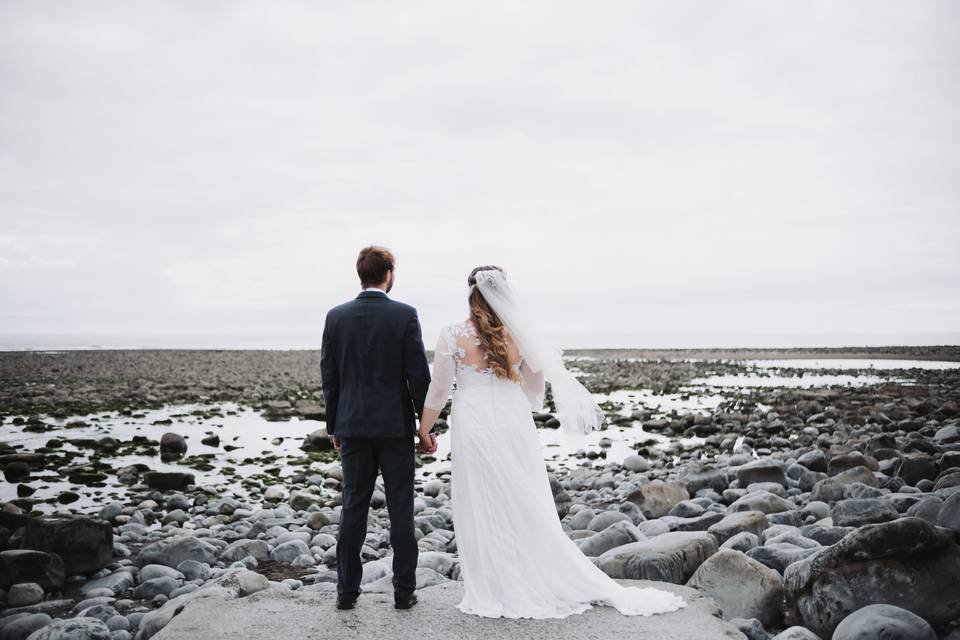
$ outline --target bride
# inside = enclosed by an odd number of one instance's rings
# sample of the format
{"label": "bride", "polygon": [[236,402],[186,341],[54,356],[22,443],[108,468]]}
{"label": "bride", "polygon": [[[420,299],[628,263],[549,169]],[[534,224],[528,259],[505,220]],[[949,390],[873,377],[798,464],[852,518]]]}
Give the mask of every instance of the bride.
{"label": "bride", "polygon": [[666,590],[621,586],[595,566],[566,535],[557,516],[532,412],[542,407],[546,380],[550,382],[562,429],[583,434],[599,426],[604,416],[587,391],[564,366],[560,352],[547,346],[520,312],[502,269],[492,266],[474,268],[468,279],[470,318],[443,328],[435,352],[433,374],[420,427],[421,441],[430,442],[430,433],[456,382],[450,417],[452,462],[451,496],[465,596],[457,606],[463,612],[488,617],[527,618],[561,618],[589,610],[593,603],[609,605],[626,615],[649,615],[676,610],[687,605],[681,597]]}

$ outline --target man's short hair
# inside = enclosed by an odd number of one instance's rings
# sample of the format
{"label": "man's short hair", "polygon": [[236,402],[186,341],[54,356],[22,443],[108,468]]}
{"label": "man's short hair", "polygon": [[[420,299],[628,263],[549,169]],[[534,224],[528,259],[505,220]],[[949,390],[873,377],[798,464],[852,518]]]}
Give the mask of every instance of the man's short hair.
{"label": "man's short hair", "polygon": [[369,287],[381,284],[386,280],[387,273],[394,270],[395,258],[391,251],[383,247],[369,246],[362,249],[358,256],[356,266],[362,287]]}

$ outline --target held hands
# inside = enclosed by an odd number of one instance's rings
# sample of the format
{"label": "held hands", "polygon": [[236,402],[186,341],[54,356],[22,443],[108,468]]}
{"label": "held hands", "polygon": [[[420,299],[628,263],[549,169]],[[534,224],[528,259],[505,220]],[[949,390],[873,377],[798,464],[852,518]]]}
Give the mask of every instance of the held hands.
{"label": "held hands", "polygon": [[419,442],[419,451],[424,454],[432,454],[436,452],[438,447],[437,438],[432,434],[421,430],[418,434]]}

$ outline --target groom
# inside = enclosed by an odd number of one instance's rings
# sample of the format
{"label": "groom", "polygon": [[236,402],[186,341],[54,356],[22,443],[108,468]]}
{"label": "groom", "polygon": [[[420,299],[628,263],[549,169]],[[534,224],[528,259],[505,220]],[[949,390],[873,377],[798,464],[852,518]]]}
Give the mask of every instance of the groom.
{"label": "groom", "polygon": [[[415,416],[421,416],[430,378],[416,309],[386,296],[395,282],[396,262],[390,250],[373,246],[362,249],[355,264],[363,290],[355,299],[330,309],[326,317],[321,348],[321,377],[326,406],[327,431],[342,459],[342,505],[337,546],[337,609],[352,609],[359,595],[362,574],[361,551],[366,535],[368,511],[378,473],[382,473],[391,527],[390,540],[393,553],[395,608],[408,609],[418,602],[415,593],[418,550],[414,529]],[[436,450],[436,440],[420,442],[422,452],[431,453]]]}

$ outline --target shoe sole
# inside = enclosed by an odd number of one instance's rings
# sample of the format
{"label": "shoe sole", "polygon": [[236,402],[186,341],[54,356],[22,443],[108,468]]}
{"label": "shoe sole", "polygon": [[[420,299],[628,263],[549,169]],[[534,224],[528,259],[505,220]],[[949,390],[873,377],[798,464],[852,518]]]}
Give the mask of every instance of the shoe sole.
{"label": "shoe sole", "polygon": [[395,608],[398,609],[409,609],[416,605],[418,603],[416,602],[412,602],[414,603],[404,604],[405,605],[397,604],[395,602]]}

